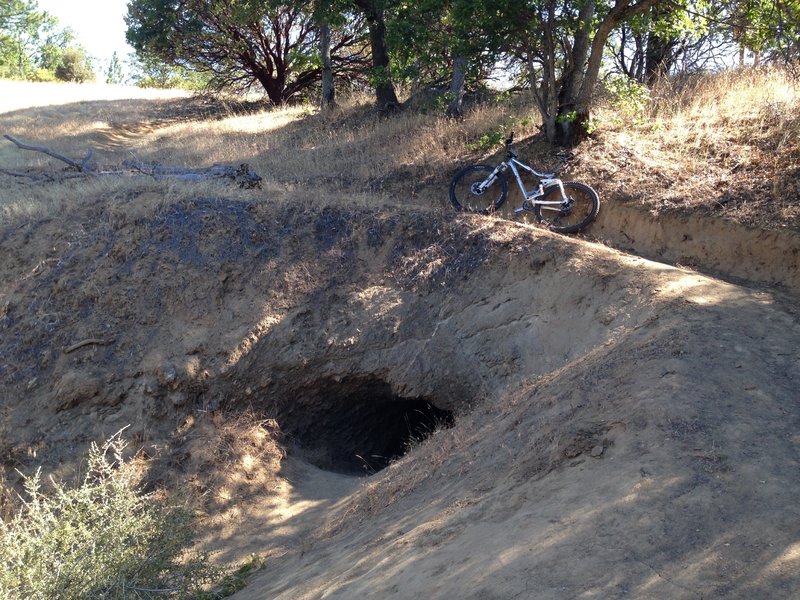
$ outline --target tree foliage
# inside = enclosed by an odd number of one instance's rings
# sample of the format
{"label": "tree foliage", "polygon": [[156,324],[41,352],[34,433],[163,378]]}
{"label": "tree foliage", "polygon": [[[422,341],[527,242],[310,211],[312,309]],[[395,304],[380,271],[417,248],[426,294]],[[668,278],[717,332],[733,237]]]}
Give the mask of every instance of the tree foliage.
{"label": "tree foliage", "polygon": [[129,4],[128,37],[141,57],[155,58],[171,66],[207,70],[218,85],[259,82],[275,104],[284,102],[316,85],[326,70],[325,97],[333,98],[332,74],[343,75],[343,65],[372,84],[379,109],[398,106],[394,82],[447,90],[450,114],[459,114],[464,91],[484,84],[502,63],[532,91],[543,120],[543,128],[549,140],[572,145],[582,136],[601,71],[613,68],[640,83],[649,83],[682,67],[727,63],[737,43],[765,56],[796,60],[800,55],[800,0],[734,0],[726,4],[704,0],[416,0],[293,0],[289,2],[246,0],[134,0]]}
{"label": "tree foliage", "polygon": [[69,82],[82,83],[94,80],[95,75],[92,69],[91,61],[82,48],[78,46],[70,46],[65,49],[61,56],[60,61],[55,70],[55,74],[56,78],[62,81]]}
{"label": "tree foliage", "polygon": [[720,17],[723,12],[719,5],[705,0],[683,0],[679,2],[661,3],[623,23],[610,38],[609,45],[615,69],[636,82],[652,85],[659,76],[665,76],[674,71],[682,61],[693,61],[698,47],[702,49],[708,57],[717,58],[712,42],[712,35],[719,32]]}
{"label": "tree foliage", "polygon": [[581,0],[577,2],[561,2],[557,0],[527,0],[523,3],[506,0],[495,13],[494,25],[507,41],[507,51],[526,67],[530,87],[543,120],[543,127],[548,139],[559,144],[572,145],[585,134],[591,102],[598,79],[607,41],[612,33],[628,20],[660,4],[663,0]]}
{"label": "tree foliage", "polygon": [[0,0],[0,76],[18,79],[57,79],[80,82],[92,80],[94,76],[90,60],[81,46],[77,43],[71,30],[60,27],[57,19],[46,12],[39,11],[36,0]]}
{"label": "tree foliage", "polygon": [[40,38],[40,33],[50,19],[48,15],[38,10],[37,3],[33,0],[0,0],[0,72],[3,76],[23,79],[31,75],[36,67],[36,51]]}
{"label": "tree foliage", "polygon": [[209,83],[209,75],[181,66],[173,66],[159,59],[152,57],[140,57],[132,52],[127,58],[126,63],[129,75],[129,81],[136,86],[143,88],[168,89],[183,89],[197,91],[205,89]]}
{"label": "tree foliage", "polygon": [[392,49],[393,73],[401,80],[419,85],[440,85],[451,78],[455,60],[460,56],[467,60],[466,78],[473,82],[486,79],[499,56],[496,43],[492,43],[490,30],[485,26],[490,9],[490,3],[484,0],[423,0],[419,2],[401,2],[394,11],[389,24],[389,45]]}
{"label": "tree foliage", "polygon": [[[201,0],[133,0],[128,4],[127,25],[127,39],[141,57],[158,60],[169,66],[194,69],[207,73],[213,86],[247,88],[257,82],[274,104],[282,104],[303,93],[321,79],[321,68],[318,50],[318,31],[313,18],[313,5],[300,0],[292,3],[250,0],[227,0],[212,2]],[[357,22],[353,21],[333,34],[330,50],[335,72],[346,75],[363,54],[363,38]]]}
{"label": "tree foliage", "polygon": [[800,60],[800,0],[736,0],[730,4],[730,15],[731,35],[741,46],[757,53],[766,55],[767,59],[779,60],[786,63],[793,64]]}
{"label": "tree foliage", "polygon": [[108,84],[117,85],[123,83],[124,77],[122,65],[116,52],[116,50],[109,61],[105,74],[105,82]]}
{"label": "tree foliage", "polygon": [[[239,89],[260,86],[275,105],[302,98],[321,88],[324,106],[334,101],[334,82],[369,82],[375,90],[376,105],[383,111],[400,105],[394,83],[443,90],[450,114],[459,115],[464,92],[484,86],[501,64],[507,69],[506,79],[514,77],[530,88],[543,119],[543,129],[550,140],[570,145],[580,138],[589,115],[594,90],[601,72],[615,70],[641,83],[651,84],[656,78],[683,69],[728,66],[737,52],[751,51],[758,60],[800,64],[800,0],[734,0],[722,3],[706,0],[403,0],[131,0],[128,4],[127,39],[137,51],[132,80],[146,86],[214,87]],[[90,78],[90,63],[71,32],[60,28],[54,18],[38,9],[37,0],[0,0],[0,76],[35,79],[56,77],[78,82]],[[112,82],[121,79],[113,57],[104,76]]]}

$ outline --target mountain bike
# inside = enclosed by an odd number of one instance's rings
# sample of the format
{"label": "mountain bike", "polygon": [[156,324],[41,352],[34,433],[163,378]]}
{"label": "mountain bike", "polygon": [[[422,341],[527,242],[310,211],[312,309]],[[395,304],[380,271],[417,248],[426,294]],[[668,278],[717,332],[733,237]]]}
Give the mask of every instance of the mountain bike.
{"label": "mountain bike", "polygon": [[[537,220],[553,231],[561,233],[576,233],[588,226],[597,216],[600,204],[597,192],[587,185],[579,182],[564,182],[555,176],[572,156],[567,154],[560,154],[561,163],[554,173],[540,172],[520,161],[513,147],[513,131],[506,142],[506,159],[495,167],[484,164],[471,165],[458,172],[452,180],[449,190],[450,199],[456,210],[487,215],[492,213],[501,207],[508,197],[508,182],[505,173],[511,171],[522,193],[523,201],[521,206],[514,209],[515,215],[526,211],[533,212]],[[531,173],[538,179],[538,186],[531,191],[525,187],[519,170]]]}

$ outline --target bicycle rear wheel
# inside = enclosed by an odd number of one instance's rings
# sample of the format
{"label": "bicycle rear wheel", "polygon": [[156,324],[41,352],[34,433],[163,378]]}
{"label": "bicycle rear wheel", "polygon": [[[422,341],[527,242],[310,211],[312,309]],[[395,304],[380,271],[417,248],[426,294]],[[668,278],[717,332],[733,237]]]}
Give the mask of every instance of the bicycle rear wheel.
{"label": "bicycle rear wheel", "polygon": [[[564,182],[563,184],[567,199],[561,206],[536,204],[534,209],[537,220],[546,225],[550,230],[561,233],[577,233],[590,224],[596,217],[599,211],[599,195],[589,186],[579,182]],[[558,186],[552,186],[546,190],[544,195],[536,200],[549,202],[561,200],[561,194]]]}
{"label": "bicycle rear wheel", "polygon": [[457,210],[482,214],[489,214],[499,208],[507,198],[508,190],[508,184],[504,175],[498,172],[488,186],[483,189],[479,185],[485,182],[494,170],[492,166],[479,164],[466,167],[457,173],[450,184],[449,193],[451,202]]}

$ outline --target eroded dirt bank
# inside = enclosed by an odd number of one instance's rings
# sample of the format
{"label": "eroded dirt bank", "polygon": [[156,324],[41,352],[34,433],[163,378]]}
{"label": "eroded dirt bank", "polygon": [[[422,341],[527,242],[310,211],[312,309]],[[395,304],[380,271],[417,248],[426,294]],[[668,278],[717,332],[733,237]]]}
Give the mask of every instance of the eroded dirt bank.
{"label": "eroded dirt bank", "polygon": [[[58,220],[23,221],[0,230],[0,269],[7,284],[0,294],[0,376],[3,380],[2,458],[8,482],[36,464],[65,475],[88,443],[125,427],[151,482],[181,490],[205,509],[206,544],[227,560],[254,551],[273,556],[239,598],[397,597],[532,598],[791,598],[798,586],[800,528],[795,499],[800,491],[799,323],[793,306],[770,296],[518,224],[448,215],[200,199],[169,204],[145,194],[123,203],[97,200]],[[353,475],[375,471],[394,458],[389,467],[368,478]]]}
{"label": "eroded dirt bank", "polygon": [[800,293],[800,236],[796,230],[788,228],[765,230],[695,212],[690,214],[665,211],[656,215],[635,204],[618,200],[612,196],[604,205],[597,221],[591,226],[588,235],[613,247],[658,261],[697,269],[715,276],[755,285],[782,288],[794,294]]}

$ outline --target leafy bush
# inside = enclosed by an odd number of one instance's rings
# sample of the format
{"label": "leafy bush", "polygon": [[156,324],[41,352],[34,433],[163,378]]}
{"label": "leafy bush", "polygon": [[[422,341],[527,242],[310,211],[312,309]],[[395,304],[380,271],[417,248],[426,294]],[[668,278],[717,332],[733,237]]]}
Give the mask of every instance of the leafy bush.
{"label": "leafy bush", "polygon": [[[512,114],[507,114],[502,117],[502,121],[494,123],[490,129],[486,130],[480,135],[476,141],[469,143],[465,145],[468,150],[475,151],[487,151],[492,150],[499,146],[504,146],[505,140],[514,132],[516,128],[526,129],[536,122],[530,115],[525,115],[518,117]],[[506,94],[502,100],[498,100],[496,104],[503,104],[516,97]],[[518,111],[525,108],[518,106],[511,106],[510,110]]]}
{"label": "leafy bush", "polygon": [[506,135],[503,129],[495,129],[485,133],[475,142],[467,145],[467,148],[471,150],[476,150],[487,151],[503,143]]}
{"label": "leafy bush", "polygon": [[43,82],[51,82],[56,80],[54,72],[43,68],[37,68],[30,77],[30,81]]}
{"label": "leafy bush", "polygon": [[647,87],[624,75],[614,75],[609,77],[603,82],[611,106],[617,110],[622,116],[635,123],[641,123],[644,116],[644,111],[650,100],[650,91]]}
{"label": "leafy bush", "polygon": [[64,50],[60,63],[55,70],[55,75],[57,79],[68,82],[84,83],[95,79],[95,75],[92,69],[90,60],[82,49],[77,47],[69,47]]}
{"label": "leafy bush", "polygon": [[53,480],[53,494],[42,494],[40,472],[26,480],[24,504],[10,522],[0,524],[0,599],[61,599],[186,598],[200,593],[203,587],[219,578],[221,573],[209,564],[207,555],[186,552],[193,538],[192,516],[188,511],[156,503],[152,496],[137,488],[132,467],[122,459],[123,443],[117,435],[102,446],[92,444],[87,461],[87,473],[81,485],[73,490]]}

